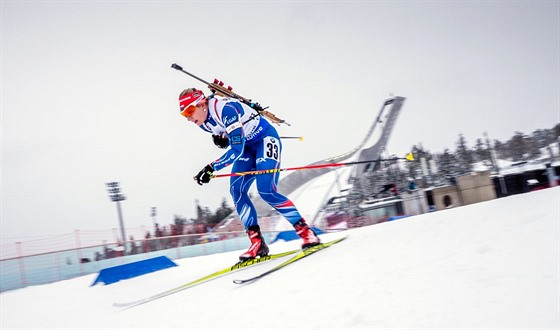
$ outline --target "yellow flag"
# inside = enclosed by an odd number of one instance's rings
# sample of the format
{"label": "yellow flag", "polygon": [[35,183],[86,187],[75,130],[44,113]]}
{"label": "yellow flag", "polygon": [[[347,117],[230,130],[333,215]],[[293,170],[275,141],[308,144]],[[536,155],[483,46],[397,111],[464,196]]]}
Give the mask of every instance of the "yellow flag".
{"label": "yellow flag", "polygon": [[414,160],[413,154],[410,152],[406,157],[407,160],[412,161]]}

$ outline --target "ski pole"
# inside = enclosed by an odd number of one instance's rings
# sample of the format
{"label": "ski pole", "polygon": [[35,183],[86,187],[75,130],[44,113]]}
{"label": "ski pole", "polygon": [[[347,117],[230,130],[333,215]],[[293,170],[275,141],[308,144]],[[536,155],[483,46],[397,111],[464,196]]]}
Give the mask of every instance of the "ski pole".
{"label": "ski pole", "polygon": [[260,170],[241,172],[237,172],[225,174],[212,175],[212,178],[228,177],[250,175],[257,175],[275,173],[283,171],[300,170],[315,169],[319,168],[334,167],[347,166],[359,164],[371,163],[389,161],[399,160],[404,159],[410,161],[415,160],[411,152],[405,157],[397,157],[386,159],[371,160],[350,162],[342,163],[334,163],[311,165],[305,166],[284,168],[272,169]]}
{"label": "ski pole", "polygon": [[272,113],[266,110],[268,106],[263,108],[259,103],[254,102],[250,99],[248,99],[232,91],[232,86],[225,87],[223,82],[216,79],[211,83],[183,69],[179,64],[173,63],[171,66],[171,68],[178,70],[207,85],[207,86],[213,93],[217,93],[226,96],[237,99],[255,110],[261,115],[269,119],[274,123],[279,124],[284,124],[292,126],[284,120],[277,117]]}
{"label": "ski pole", "polygon": [[284,139],[299,139],[301,141],[303,140],[303,136],[282,136],[279,138]]}

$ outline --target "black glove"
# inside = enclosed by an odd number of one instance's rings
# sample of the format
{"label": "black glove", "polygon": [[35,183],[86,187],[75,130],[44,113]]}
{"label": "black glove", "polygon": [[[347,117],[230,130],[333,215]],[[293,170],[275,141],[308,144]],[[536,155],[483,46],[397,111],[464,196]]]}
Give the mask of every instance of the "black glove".
{"label": "black glove", "polygon": [[223,137],[219,135],[212,135],[213,141],[216,146],[223,149],[227,148],[229,145],[229,141],[227,137]]}
{"label": "black glove", "polygon": [[200,186],[204,183],[209,183],[210,180],[214,171],[213,167],[209,164],[208,164],[195,176],[193,178]]}

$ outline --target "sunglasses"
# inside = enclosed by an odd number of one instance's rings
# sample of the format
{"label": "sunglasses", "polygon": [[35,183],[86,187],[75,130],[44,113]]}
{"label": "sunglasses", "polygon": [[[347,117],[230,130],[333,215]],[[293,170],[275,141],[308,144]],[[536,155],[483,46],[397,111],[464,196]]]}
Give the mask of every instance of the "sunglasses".
{"label": "sunglasses", "polygon": [[192,117],[195,111],[196,111],[196,107],[195,105],[191,105],[185,108],[181,111],[181,115],[187,118],[190,117]]}

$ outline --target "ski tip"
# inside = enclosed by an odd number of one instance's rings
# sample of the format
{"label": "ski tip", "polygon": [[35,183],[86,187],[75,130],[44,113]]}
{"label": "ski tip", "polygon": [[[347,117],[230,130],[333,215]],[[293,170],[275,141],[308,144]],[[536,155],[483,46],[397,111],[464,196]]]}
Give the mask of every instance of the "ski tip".
{"label": "ski tip", "polygon": [[233,280],[233,283],[238,284],[243,284],[254,281],[255,280],[261,277],[262,276],[257,276],[255,277],[242,280],[236,279],[238,280]]}

